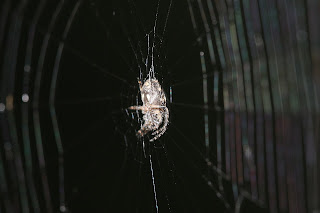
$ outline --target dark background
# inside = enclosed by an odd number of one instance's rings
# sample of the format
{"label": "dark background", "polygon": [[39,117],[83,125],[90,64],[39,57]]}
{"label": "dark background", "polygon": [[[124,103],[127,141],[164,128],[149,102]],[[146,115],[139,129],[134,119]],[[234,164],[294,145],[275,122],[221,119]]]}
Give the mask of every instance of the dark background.
{"label": "dark background", "polygon": [[[16,73],[3,72],[2,79],[13,79],[4,86],[8,92],[14,91],[15,108],[12,114],[16,124],[17,141],[16,145],[24,163],[26,147],[23,132],[23,125],[28,127],[32,161],[34,182],[42,212],[59,210],[59,201],[61,193],[59,189],[59,157],[55,134],[60,134],[63,147],[63,159],[64,170],[65,198],[68,211],[75,212],[156,212],[149,158],[152,157],[157,199],[160,212],[201,212],[224,211],[227,198],[222,201],[217,198],[215,190],[207,186],[209,182],[216,181],[215,175],[208,171],[205,159],[202,82],[202,74],[199,54],[201,47],[198,43],[199,36],[193,30],[187,2],[174,2],[169,12],[170,1],[160,1],[155,40],[155,72],[167,95],[168,103],[171,86],[173,103],[168,104],[170,112],[170,123],[166,134],[154,143],[149,143],[147,138],[143,141],[136,138],[135,133],[139,128],[138,120],[127,115],[124,109],[136,103],[136,97],[139,97],[137,79],[139,75],[139,65],[143,66],[142,60],[147,54],[147,36],[153,29],[157,5],[156,1],[131,2],[123,1],[68,1],[62,2],[29,1],[25,4],[14,2],[3,4],[1,9],[8,13],[9,22],[4,24],[3,32],[10,32],[15,14],[21,27],[21,37],[3,45],[4,50],[17,42],[17,59],[15,67]],[[54,128],[50,114],[49,93],[55,91],[55,107],[59,129]],[[39,163],[39,141],[34,134],[40,134],[45,166]],[[8,196],[12,199],[13,209],[23,211],[18,199],[13,194]],[[23,72],[29,55],[31,59],[31,73]],[[49,191],[52,202],[49,210],[45,196],[40,195]],[[31,101],[25,104],[19,99],[26,91]],[[16,189],[18,176],[13,175],[13,181],[7,180],[9,185]],[[47,174],[49,189],[43,186],[43,174]],[[58,78],[53,90],[51,87],[55,72]],[[27,109],[28,121],[24,124],[23,111]],[[9,179],[11,165],[4,167]],[[10,34],[3,33],[5,40],[10,40]],[[39,113],[39,121],[35,120],[34,113]],[[39,91],[37,102],[35,96],[37,87]],[[142,53],[139,59],[134,55]],[[3,151],[4,162],[7,153]],[[36,211],[30,204],[30,211]],[[141,71],[146,77],[146,69]],[[2,58],[2,64],[8,63]],[[167,28],[164,32],[167,17]],[[216,134],[212,131],[212,139]],[[212,117],[216,112],[210,112]],[[41,69],[41,56],[43,64]]]}
{"label": "dark background", "polygon": [[[310,0],[282,1],[263,0],[251,1],[224,1],[116,0],[112,1],[94,0],[47,1],[43,0],[18,1],[7,0],[0,2],[0,140],[0,212],[158,212],[294,212],[305,212],[317,209],[319,193],[317,183],[319,159],[317,155],[319,134],[319,118],[317,73],[317,34],[320,30],[312,25],[316,17]],[[136,132],[140,129],[141,113],[127,111],[128,106],[142,105],[137,80],[146,78],[152,57],[147,47],[154,46],[153,58],[156,76],[165,91],[170,115],[170,121],[166,133],[153,143],[149,142],[149,135],[137,139]]]}

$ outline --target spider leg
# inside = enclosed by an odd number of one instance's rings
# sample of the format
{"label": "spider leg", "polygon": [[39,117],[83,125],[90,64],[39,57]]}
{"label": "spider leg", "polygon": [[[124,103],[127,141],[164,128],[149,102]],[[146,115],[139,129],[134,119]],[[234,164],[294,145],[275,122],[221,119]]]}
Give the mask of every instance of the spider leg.
{"label": "spider leg", "polygon": [[157,109],[166,108],[166,106],[158,105],[149,105],[149,107],[153,109]]}
{"label": "spider leg", "polygon": [[151,134],[156,136],[154,137],[149,141],[151,142],[158,139],[160,137],[164,134],[167,128],[169,121],[169,112],[167,107],[165,107],[164,118],[164,122],[162,127],[156,131]]}
{"label": "spider leg", "polygon": [[139,83],[140,92],[142,89],[142,85],[143,87],[141,80],[138,80],[138,85]]}
{"label": "spider leg", "polygon": [[149,129],[147,124],[144,124],[141,128],[136,134],[138,137],[142,137],[150,131],[150,129]]}
{"label": "spider leg", "polygon": [[130,110],[139,110],[143,111],[147,110],[147,107],[143,106],[131,106],[127,108]]}
{"label": "spider leg", "polygon": [[159,134],[155,136],[155,137],[150,140],[150,142],[152,142],[156,140],[164,134],[166,130],[166,128],[163,128],[161,132],[159,132]]}
{"label": "spider leg", "polygon": [[164,118],[163,126],[159,129],[151,134],[154,135],[159,134],[157,133],[164,131],[162,130],[166,129],[167,126],[169,121],[169,112],[167,108],[168,107],[165,107]]}

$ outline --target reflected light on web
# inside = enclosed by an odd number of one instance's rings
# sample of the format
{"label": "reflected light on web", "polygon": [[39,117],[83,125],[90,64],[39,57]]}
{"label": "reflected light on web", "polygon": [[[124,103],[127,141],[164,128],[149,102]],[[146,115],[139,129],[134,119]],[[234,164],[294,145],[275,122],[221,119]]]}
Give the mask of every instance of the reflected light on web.
{"label": "reflected light on web", "polygon": [[0,112],[4,112],[5,110],[5,105],[2,103],[0,103]]}
{"label": "reflected light on web", "polygon": [[24,102],[28,102],[29,101],[29,97],[28,94],[23,94],[22,97],[22,101]]}
{"label": "reflected light on web", "polygon": [[60,205],[60,211],[62,212],[66,212],[67,209],[66,208],[63,204],[61,207]]}
{"label": "reflected light on web", "polygon": [[25,73],[26,72],[30,72],[31,67],[29,65],[25,65],[24,68]]}

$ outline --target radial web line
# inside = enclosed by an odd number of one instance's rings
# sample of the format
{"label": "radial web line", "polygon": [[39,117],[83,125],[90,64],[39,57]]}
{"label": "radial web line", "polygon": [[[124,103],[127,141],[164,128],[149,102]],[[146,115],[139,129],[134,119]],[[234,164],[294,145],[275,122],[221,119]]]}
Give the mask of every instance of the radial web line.
{"label": "radial web line", "polygon": [[156,188],[154,176],[153,167],[151,156],[151,155],[150,153],[149,158],[150,166],[152,178],[152,182],[153,186],[154,197],[156,208],[157,213],[159,212],[158,206],[158,202],[157,197]]}

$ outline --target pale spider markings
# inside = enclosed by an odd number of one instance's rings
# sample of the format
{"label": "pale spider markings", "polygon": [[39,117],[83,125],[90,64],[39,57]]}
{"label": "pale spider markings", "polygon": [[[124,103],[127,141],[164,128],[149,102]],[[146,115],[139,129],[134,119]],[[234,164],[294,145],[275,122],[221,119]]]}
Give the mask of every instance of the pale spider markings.
{"label": "pale spider markings", "polygon": [[143,104],[142,106],[131,106],[127,109],[134,110],[141,110],[143,115],[143,120],[144,122],[141,128],[137,133],[137,137],[142,137],[148,133],[152,131],[154,132],[150,133],[154,136],[150,141],[156,140],[164,134],[167,128],[169,121],[169,111],[166,105],[166,97],[164,92],[160,84],[156,78],[148,78],[142,85],[142,81],[138,81],[142,100]]}

